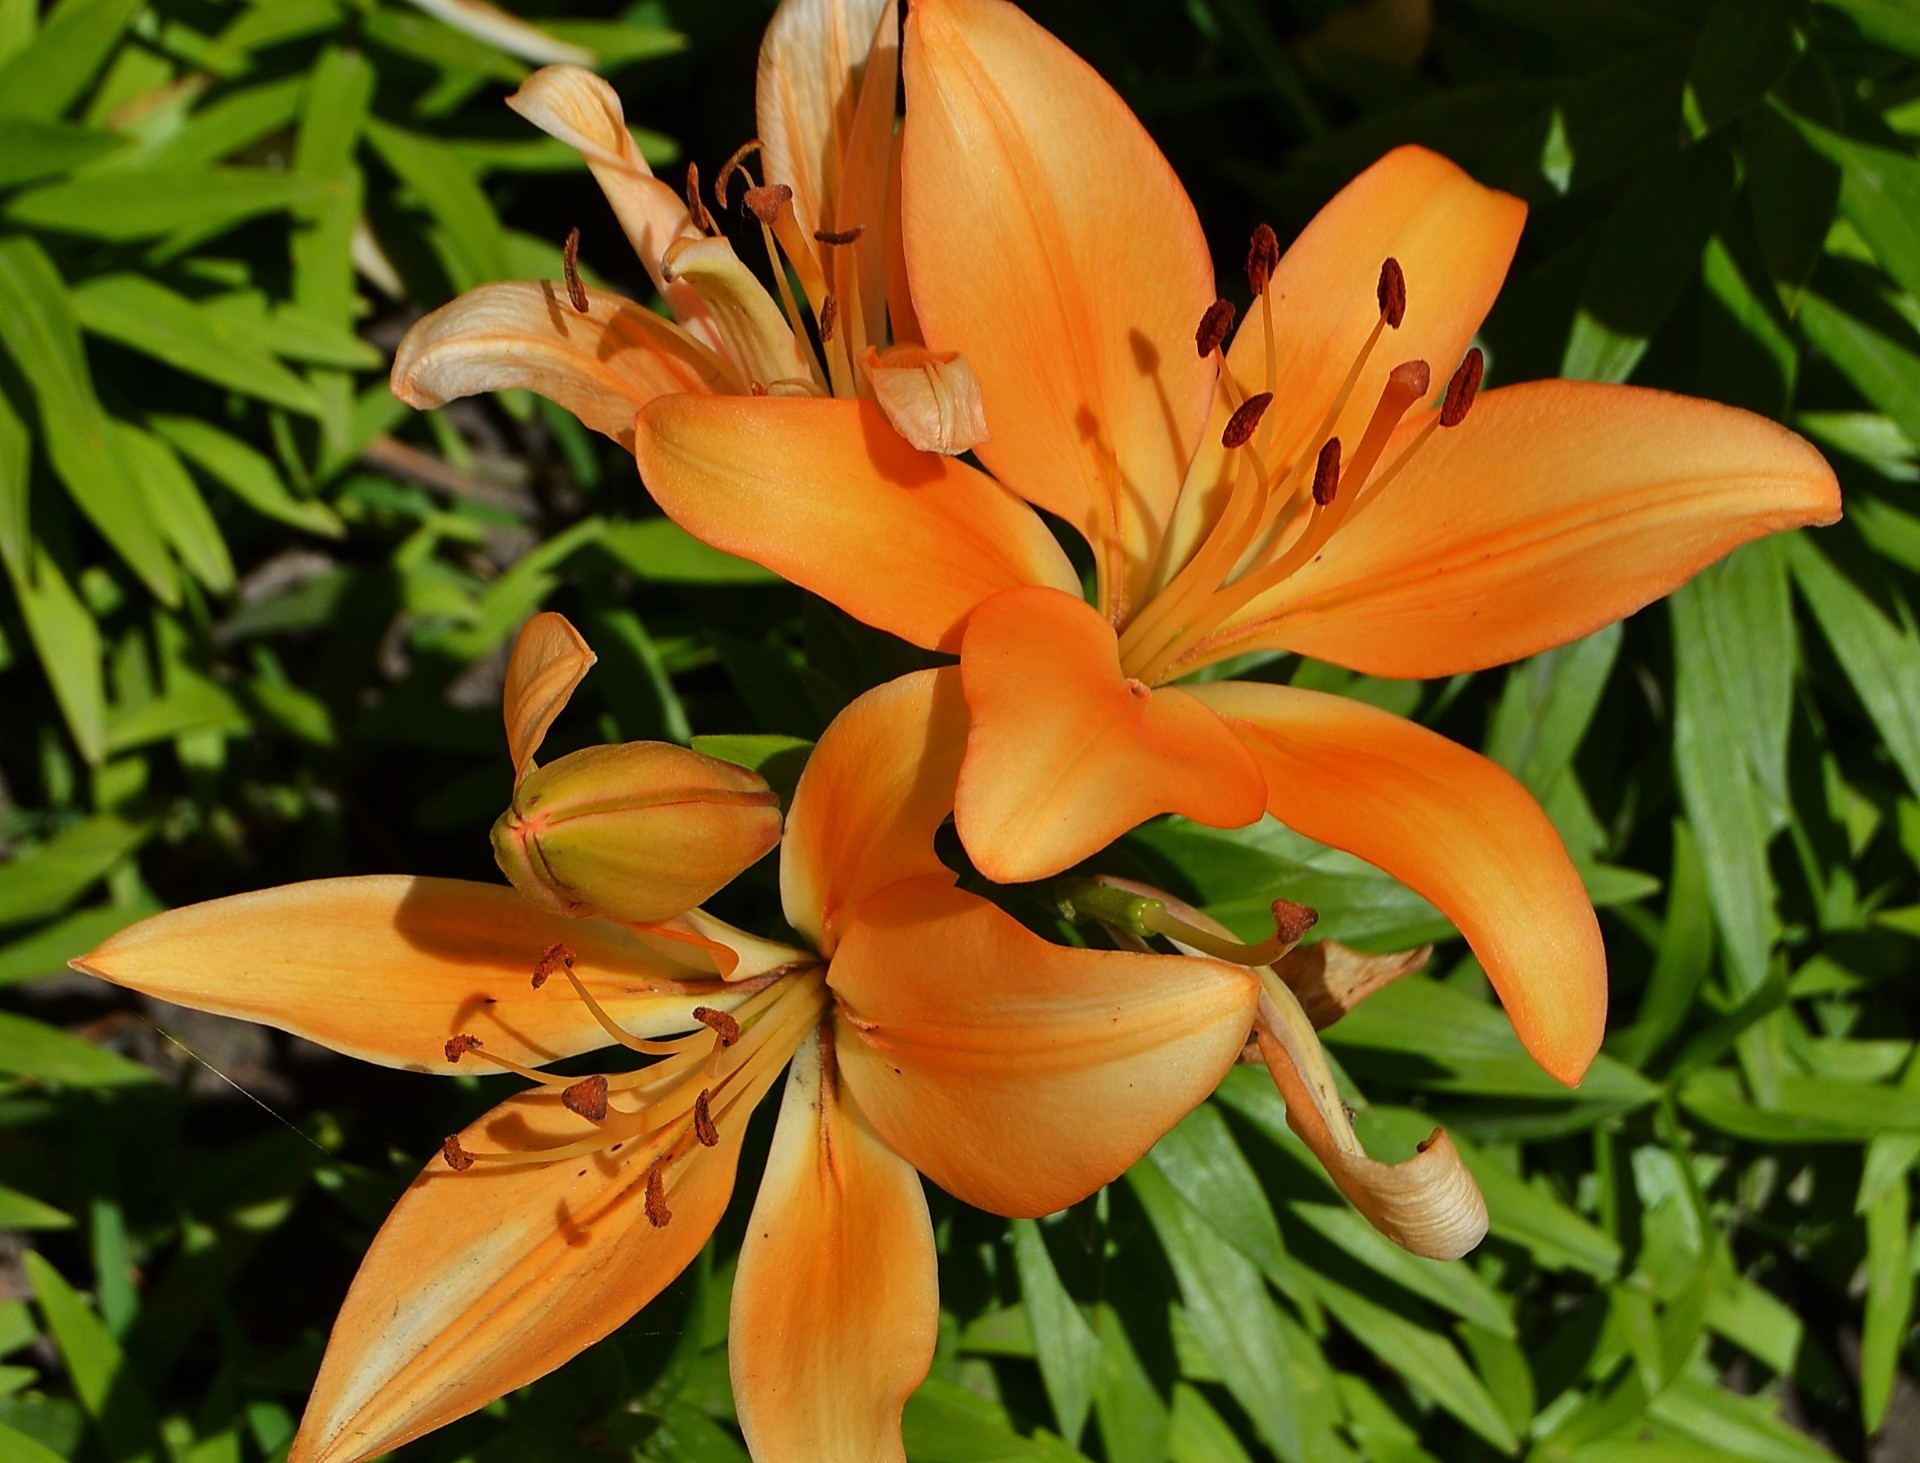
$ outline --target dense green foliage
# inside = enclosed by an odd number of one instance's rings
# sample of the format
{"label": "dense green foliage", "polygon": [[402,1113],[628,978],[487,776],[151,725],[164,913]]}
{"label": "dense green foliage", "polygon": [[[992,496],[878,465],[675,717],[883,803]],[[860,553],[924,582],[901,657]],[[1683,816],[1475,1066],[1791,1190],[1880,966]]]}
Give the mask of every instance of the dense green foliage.
{"label": "dense green foliage", "polygon": [[[1399,1253],[1345,1206],[1288,1130],[1265,1075],[1242,1069],[1123,1182],[1062,1217],[1007,1225],[934,1197],[946,1311],[936,1372],[906,1413],[915,1460],[1691,1460],[1916,1457],[1913,1169],[1920,1156],[1920,623],[1920,7],[1897,0],[1442,0],[1426,36],[1423,5],[1312,0],[1034,0],[1032,11],[1116,81],[1187,179],[1235,289],[1239,239],[1261,217],[1289,235],[1347,178],[1397,141],[1424,141],[1534,208],[1511,282],[1484,335],[1496,381],[1554,374],[1665,385],[1777,415],[1819,443],[1842,473],[1848,519],[1835,529],[1754,545],[1634,621],[1512,669],[1436,684],[1373,681],[1279,657],[1251,673],[1348,692],[1415,716],[1506,764],[1550,809],[1601,905],[1615,975],[1611,1039],[1586,1084],[1566,1092],[1530,1064],[1444,922],[1389,879],[1266,824],[1237,834],[1162,824],[1128,841],[1135,868],[1240,923],[1279,893],[1319,907],[1323,932],[1377,950],[1441,940],[1431,973],[1391,987],[1327,1034],[1368,1140],[1395,1154],[1444,1121],[1487,1192],[1492,1239],[1448,1267]],[[602,654],[562,742],[744,731],[812,736],[851,695],[924,659],[652,517],[630,461],[543,402],[510,396],[418,418],[387,394],[383,362],[408,320],[483,279],[555,275],[561,237],[579,224],[588,283],[645,284],[575,157],[499,105],[527,65],[394,0],[0,0],[0,1036],[0,1458],[236,1463],[284,1450],[337,1302],[373,1228],[420,1160],[499,1089],[368,1070],[283,1038],[131,999],[60,971],[66,960],[147,911],[296,878],[385,869],[489,877],[485,829],[508,795],[496,700],[507,642],[536,607],[565,609]],[[643,1316],[559,1374],[406,1451],[406,1457],[736,1459],[722,1342],[738,1212],[692,1271]],[[752,57],[769,5],[748,0],[650,0],[584,20],[562,0],[517,9],[599,57],[656,162],[719,163],[751,130]],[[767,918],[765,866],[726,897],[730,917]]]}

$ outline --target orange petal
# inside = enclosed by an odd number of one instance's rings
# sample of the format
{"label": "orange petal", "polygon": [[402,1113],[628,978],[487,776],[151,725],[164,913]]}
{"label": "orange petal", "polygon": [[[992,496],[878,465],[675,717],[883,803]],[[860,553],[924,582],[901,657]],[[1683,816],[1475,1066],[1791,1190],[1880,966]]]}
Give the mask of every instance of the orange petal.
{"label": "orange petal", "polygon": [[565,944],[575,953],[575,971],[612,1017],[637,1036],[691,1029],[694,1006],[732,1007],[742,998],[739,992],[640,942],[619,926],[542,913],[502,886],[405,876],[367,876],[300,883],[188,906],[134,924],[74,963],[81,970],[175,1003],[275,1026],[368,1062],[442,1074],[492,1070],[476,1060],[449,1066],[442,1049],[450,1036],[478,1035],[489,1054],[537,1065],[608,1044],[605,1034],[564,981],[532,989],[532,971],[550,945]]}
{"label": "orange petal", "polygon": [[[1363,496],[1320,555],[1251,607],[1208,648],[1212,656],[1255,645],[1281,646],[1378,675],[1434,678],[1504,663],[1577,639],[1644,606],[1742,543],[1770,532],[1833,521],[1841,514],[1837,479],[1807,441],[1769,420],[1728,406],[1640,388],[1545,380],[1486,393],[1456,429],[1438,431],[1377,497]],[[1416,420],[1395,434],[1402,449],[1423,424]]]}
{"label": "orange petal", "polygon": [[699,296],[689,285],[671,283],[663,271],[664,254],[679,239],[701,237],[679,192],[653,175],[629,133],[618,96],[607,82],[578,66],[555,65],[536,71],[507,101],[507,105],[545,132],[579,151],[607,198],[632,247],[677,317],[708,345],[723,350],[722,338]]}
{"label": "orange petal", "polygon": [[1076,526],[1095,547],[1103,606],[1131,604],[1151,565],[1161,532],[1207,414],[1216,368],[1193,350],[1194,330],[1214,294],[1210,256],[1189,198],[1156,146],[1114,90],[1072,52],[1004,0],[918,0],[906,24],[903,220],[913,300],[926,345],[965,353],[981,381],[991,438],[978,455],[1011,488]]}
{"label": "orange petal", "polygon": [[1214,1088],[1246,1042],[1256,1001],[1256,983],[1245,971],[1201,958],[1054,947],[978,896],[924,878],[887,888],[862,905],[830,966],[828,980],[836,996],[836,1047],[843,1080],[879,1136],[938,1184],[969,1204],[1007,1215],[1036,1217],[1076,1202],[1118,1175]]}
{"label": "orange petal", "polygon": [[[357,1463],[448,1423],[550,1371],[616,1329],[670,1283],[699,1251],[727,1206],[748,1114],[780,1068],[770,1062],[728,1092],[728,1110],[715,1112],[718,1146],[691,1145],[662,1171],[668,1222],[658,1228],[646,1218],[648,1173],[662,1144],[637,1138],[619,1150],[542,1164],[490,1164],[483,1160],[458,1173],[436,1157],[407,1190],[372,1243],[336,1323],[288,1463]],[[591,1139],[595,1127],[564,1108],[556,1091],[541,1089],[508,1100],[456,1137],[467,1153],[525,1151]]]}
{"label": "orange petal", "polygon": [[995,596],[974,613],[965,636],[961,667],[972,724],[957,797],[956,822],[969,854],[988,877],[1004,883],[1046,878],[1087,857],[1151,816],[1173,811],[1211,826],[1234,827],[1258,820],[1266,803],[1260,769],[1221,720],[1184,690],[1147,687],[1121,671],[1116,638],[1109,623],[1082,599],[1055,590],[1025,587]]}
{"label": "orange petal", "polygon": [[963,620],[981,601],[1000,590],[1028,583],[1076,589],[1078,577],[1039,516],[988,477],[951,459],[915,451],[891,427],[878,407],[866,402],[783,399],[722,400],[685,396],[659,399],[636,422],[636,457],[649,490],[673,519],[711,545],[762,564],[867,622],[927,648],[957,650]]}
{"label": "orange petal", "polygon": [[525,775],[547,731],[598,657],[564,615],[544,611],[529,620],[516,640],[507,668],[503,692],[503,709],[509,752],[515,770],[515,787]]}
{"label": "orange petal", "polygon": [[481,285],[415,323],[396,351],[390,382],[395,395],[417,408],[429,409],[461,397],[516,388],[532,389],[575,415],[584,425],[632,448],[634,413],[656,396],[685,392],[737,392],[741,389],[721,359],[677,326],[632,302],[596,289],[589,293],[587,312],[576,311],[564,286],[548,282],[505,282]]}
{"label": "orange petal", "polygon": [[877,1137],[841,1083],[831,1054],[817,1032],[794,1057],[764,1176],[740,1253],[728,1334],[729,1363],[740,1426],[756,1459],[905,1460],[899,1431],[903,1403],[929,1371],[938,1329],[938,1282],[932,1227],[919,1174]]}
{"label": "orange petal", "polygon": [[813,752],[794,793],[781,852],[782,899],[788,922],[830,956],[855,909],[873,891],[901,879],[935,875],[950,883],[955,877],[934,854],[933,835],[952,810],[954,787],[965,746],[967,719],[958,673],[952,668],[911,673],[861,696],[834,719]]}
{"label": "orange petal", "polygon": [[[1283,256],[1269,284],[1276,351],[1276,376],[1269,387],[1261,301],[1245,312],[1228,357],[1235,377],[1248,392],[1274,391],[1261,431],[1265,459],[1274,471],[1317,449],[1328,434],[1354,448],[1393,367],[1412,359],[1426,360],[1436,392],[1444,387],[1498,293],[1514,253],[1527,210],[1520,200],[1480,185],[1445,157],[1408,145],[1391,152],[1346,186],[1318,213]],[[1161,565],[1162,576],[1176,570],[1223,502],[1226,458],[1219,439],[1233,405],[1223,396],[1200,443]],[[1399,330],[1385,330],[1349,403],[1328,432],[1317,432],[1380,313],[1377,294],[1381,266],[1388,256],[1399,261],[1406,283],[1406,312]]]}
{"label": "orange petal", "polygon": [[1500,996],[1523,1044],[1549,1073],[1571,1086],[1585,1073],[1605,1030],[1606,957],[1591,904],[1556,830],[1522,784],[1492,762],[1400,717],[1345,698],[1280,686],[1221,682],[1194,686],[1193,694],[1232,722],[1266,774],[1269,811],[1297,832],[1371,862],[1436,904],[1463,933]]}

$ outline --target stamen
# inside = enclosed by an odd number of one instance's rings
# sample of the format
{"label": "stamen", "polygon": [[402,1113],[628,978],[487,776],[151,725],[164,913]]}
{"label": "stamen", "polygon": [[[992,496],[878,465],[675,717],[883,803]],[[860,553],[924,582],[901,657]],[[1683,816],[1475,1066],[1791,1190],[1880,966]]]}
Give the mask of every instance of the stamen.
{"label": "stamen", "polygon": [[1247,277],[1253,294],[1259,295],[1264,292],[1281,257],[1278,239],[1273,229],[1263,221],[1252,233],[1246,262]]}
{"label": "stamen", "polygon": [[1269,966],[1284,957],[1317,922],[1317,911],[1284,899],[1272,901],[1275,936],[1256,945],[1241,944],[1174,914],[1164,900],[1133,892],[1098,878],[1065,880],[1057,888],[1057,903],[1063,915],[1076,923],[1091,919],[1121,933],[1136,937],[1158,934],[1222,961],[1251,968]]}
{"label": "stamen", "polygon": [[1406,281],[1401,267],[1395,258],[1387,257],[1381,267],[1377,289],[1377,295],[1380,311],[1389,328],[1398,330],[1403,322],[1407,304]]}
{"label": "stamen", "polygon": [[671,1221],[672,1215],[665,1202],[663,1172],[665,1165],[664,1160],[648,1171],[644,1204],[645,1216],[654,1228],[663,1228]]}
{"label": "stamen", "polygon": [[563,271],[571,303],[579,313],[586,314],[589,310],[589,302],[586,290],[578,274],[577,261],[581,235],[578,226],[569,231],[563,246]]}
{"label": "stamen", "polygon": [[563,969],[570,974],[573,969],[576,957],[575,952],[565,942],[557,942],[544,949],[533,968],[531,983],[534,989],[540,989],[552,975]]}
{"label": "stamen", "polygon": [[819,313],[818,320],[820,335],[823,345],[832,341],[838,317],[838,298],[829,292],[823,299]]}
{"label": "stamen", "polygon": [[605,1075],[595,1074],[565,1088],[561,1094],[561,1102],[569,1110],[593,1123],[600,1123],[606,1119],[608,1112],[608,1080]]}
{"label": "stamen", "polygon": [[463,1056],[480,1048],[483,1044],[478,1037],[468,1034],[458,1034],[448,1039],[444,1045],[444,1053],[448,1063],[457,1065]]}
{"label": "stamen", "polygon": [[1195,342],[1198,355],[1204,358],[1214,353],[1221,345],[1232,325],[1235,315],[1234,305],[1224,299],[1216,299],[1205,311],[1196,331]]}
{"label": "stamen", "polygon": [[1282,898],[1275,898],[1270,906],[1276,929],[1276,937],[1295,944],[1318,922],[1318,913],[1314,908]]}
{"label": "stamen", "polygon": [[700,1145],[710,1148],[717,1146],[721,1138],[709,1108],[710,1091],[703,1089],[696,1098],[693,1110],[693,1131]]}
{"label": "stamen", "polygon": [[1484,355],[1476,346],[1470,350],[1450,381],[1441,410],[1440,423],[1442,427],[1450,428],[1458,426],[1466,417],[1476,397],[1484,375]]}
{"label": "stamen", "polygon": [[704,1006],[693,1008],[691,1015],[693,1019],[709,1027],[718,1036],[720,1047],[730,1047],[740,1038],[741,1030],[738,1020],[729,1012]]}
{"label": "stamen", "polygon": [[457,1135],[451,1135],[443,1139],[442,1156],[449,1168],[456,1172],[463,1172],[472,1167],[475,1161],[474,1157],[463,1148]]}
{"label": "stamen", "polygon": [[696,162],[689,160],[685,188],[685,197],[690,217],[694,225],[709,236],[717,232],[713,220],[700,197],[699,176]]}
{"label": "stamen", "polygon": [[743,172],[745,159],[761,149],[760,139],[755,138],[743,143],[725,162],[716,178],[714,186],[715,196],[723,211],[731,206],[729,195],[732,178],[736,172]]}
{"label": "stamen", "polygon": [[1324,507],[1333,502],[1338,489],[1341,449],[1338,437],[1327,439],[1318,455],[1312,487],[1312,496],[1315,504]]}
{"label": "stamen", "polygon": [[1222,445],[1229,449],[1237,449],[1243,446],[1251,439],[1263,416],[1273,399],[1272,392],[1262,392],[1251,396],[1232,413],[1222,433]]}
{"label": "stamen", "polygon": [[469,1034],[459,1034],[448,1039],[443,1048],[448,1063],[457,1065],[469,1053],[496,1067],[545,1085],[563,1085],[572,1079],[549,1074],[483,1050],[484,1044],[479,1037]]}
{"label": "stamen", "polygon": [[775,183],[748,188],[743,195],[743,202],[748,210],[763,224],[771,227],[780,217],[782,212],[791,202],[793,195],[792,190],[788,185]]}
{"label": "stamen", "polygon": [[813,231],[813,237],[816,241],[832,246],[842,246],[852,244],[861,237],[865,230],[865,224],[857,224],[846,230],[836,230],[817,229]]}

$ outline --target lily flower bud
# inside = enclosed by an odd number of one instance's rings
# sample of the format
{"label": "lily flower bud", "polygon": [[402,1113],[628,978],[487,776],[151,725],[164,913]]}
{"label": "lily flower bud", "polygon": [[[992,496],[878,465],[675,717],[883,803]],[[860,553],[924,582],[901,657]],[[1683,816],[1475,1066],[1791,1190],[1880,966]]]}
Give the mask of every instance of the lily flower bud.
{"label": "lily flower bud", "polygon": [[531,772],[518,784],[512,806],[494,824],[492,839],[497,862],[519,893],[538,907],[577,917],[600,916],[627,922],[652,922],[680,915],[712,895],[778,843],[781,825],[777,799],[762,779],[747,770],[671,744],[636,742],[585,748]]}

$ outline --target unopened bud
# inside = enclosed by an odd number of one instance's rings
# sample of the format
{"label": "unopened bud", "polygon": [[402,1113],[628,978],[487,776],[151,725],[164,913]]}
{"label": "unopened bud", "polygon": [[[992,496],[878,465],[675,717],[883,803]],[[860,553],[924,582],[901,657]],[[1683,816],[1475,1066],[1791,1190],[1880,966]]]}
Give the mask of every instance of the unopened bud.
{"label": "unopened bud", "polygon": [[742,768],[669,744],[639,742],[591,747],[571,754],[530,773],[517,788],[513,805],[495,824],[492,836],[497,862],[518,891],[536,906],[573,916],[601,916],[631,922],[659,921],[683,913],[709,897],[777,844],[781,827],[777,801],[763,780]]}

